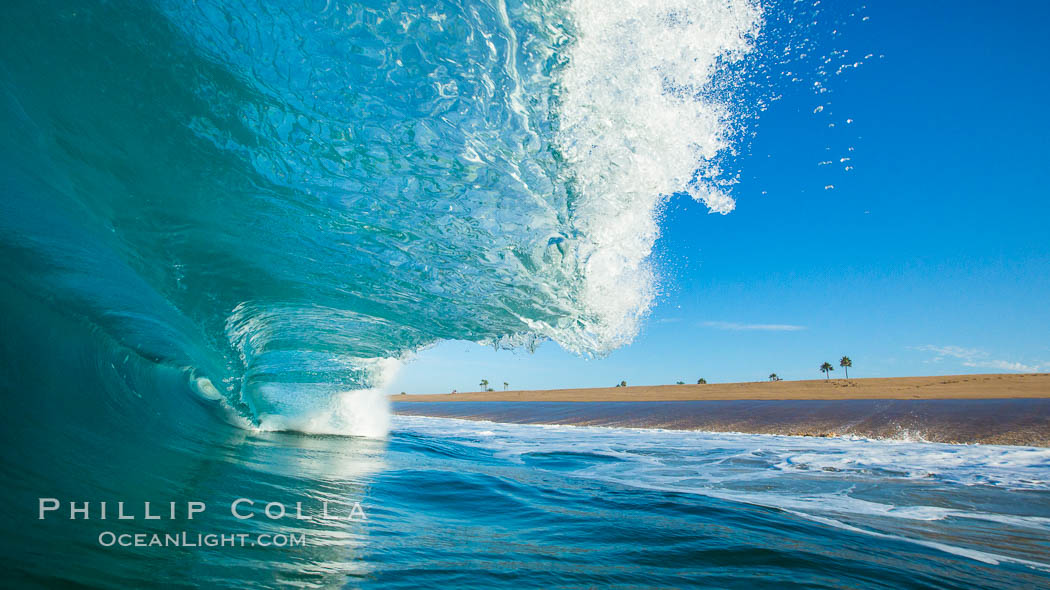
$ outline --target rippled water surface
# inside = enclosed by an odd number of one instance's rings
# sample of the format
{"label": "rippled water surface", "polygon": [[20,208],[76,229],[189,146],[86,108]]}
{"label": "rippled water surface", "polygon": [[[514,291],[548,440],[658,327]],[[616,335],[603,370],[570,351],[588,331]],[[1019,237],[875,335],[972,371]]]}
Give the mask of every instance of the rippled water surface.
{"label": "rippled water surface", "polygon": [[[48,488],[54,497],[137,502],[204,501],[209,509],[192,521],[32,520],[21,508],[5,507],[4,517],[24,524],[6,535],[5,566],[9,579],[57,587],[66,582],[102,587],[234,586],[383,587],[771,587],[1037,587],[1050,583],[1047,543],[1050,516],[1050,449],[695,433],[586,427],[513,425],[431,418],[397,417],[389,441],[270,433],[201,439],[195,449],[143,448],[139,472],[129,479],[129,466],[101,463],[89,469],[65,464],[65,477]],[[256,547],[98,547],[99,532],[181,532],[303,534],[307,545],[280,549]],[[262,502],[302,503],[306,519],[266,520]],[[239,497],[260,499],[253,519],[234,520],[227,507]],[[367,520],[339,520],[319,514],[325,500],[331,517],[352,516],[352,502],[359,502]],[[33,484],[16,484],[16,497],[35,508]]]}

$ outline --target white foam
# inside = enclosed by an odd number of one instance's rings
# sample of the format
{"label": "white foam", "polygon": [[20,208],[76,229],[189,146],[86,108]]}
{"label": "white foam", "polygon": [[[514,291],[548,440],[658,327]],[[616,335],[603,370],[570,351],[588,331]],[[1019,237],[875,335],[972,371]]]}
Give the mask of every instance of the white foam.
{"label": "white foam", "polygon": [[715,160],[730,147],[731,125],[726,100],[707,93],[721,65],[737,60],[750,51],[761,24],[762,9],[752,0],[645,0],[612,6],[599,0],[574,0],[570,5],[577,37],[569,52],[569,62],[560,77],[558,146],[570,166],[576,199],[573,221],[581,237],[574,246],[583,277],[581,297],[589,313],[582,329],[588,334],[557,337],[567,348],[607,351],[632,341],[654,298],[654,277],[647,261],[658,234],[657,214],[668,196],[685,190],[713,212],[728,213],[735,203],[725,190]]}
{"label": "white foam", "polygon": [[[402,361],[392,358],[374,359],[351,359],[354,365],[366,369],[375,386],[371,388],[309,395],[305,403],[296,406],[285,406],[280,413],[261,413],[258,417],[258,429],[264,431],[293,431],[311,434],[328,434],[377,438],[386,437],[390,431],[391,417],[388,387],[402,365]],[[288,404],[294,396],[287,390],[296,388],[296,384],[284,384],[277,396]]]}
{"label": "white foam", "polygon": [[[660,464],[665,459],[680,465],[701,465],[705,468],[682,477],[678,491],[689,491],[688,487],[697,481],[713,485],[767,476],[772,472],[830,478],[862,478],[945,482],[967,486],[980,485],[1008,489],[1050,490],[1050,448],[989,445],[962,445],[859,438],[821,438],[772,435],[559,425],[535,425],[397,415],[395,426],[445,438],[463,437],[478,440],[484,431],[484,446],[493,445],[508,457],[534,452],[569,448],[613,456],[626,452],[634,463]],[[742,470],[734,468],[731,463],[738,459],[761,459],[763,470]],[[631,477],[638,482],[650,473],[630,468]],[[652,480],[663,484],[672,484],[679,480],[672,477]],[[653,454],[635,454],[633,449],[649,449]]]}
{"label": "white foam", "polygon": [[388,395],[381,389],[366,389],[353,391],[339,392],[329,397],[313,411],[304,414],[292,415],[278,415],[264,414],[259,417],[258,429],[264,431],[293,431],[311,434],[330,434],[379,438],[386,437],[390,429],[390,412]]}

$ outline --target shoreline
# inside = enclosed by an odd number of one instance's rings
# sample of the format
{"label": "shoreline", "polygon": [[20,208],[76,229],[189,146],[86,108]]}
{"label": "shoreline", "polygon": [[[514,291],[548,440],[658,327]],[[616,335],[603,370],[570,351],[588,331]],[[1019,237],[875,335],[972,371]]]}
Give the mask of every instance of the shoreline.
{"label": "shoreline", "polygon": [[903,440],[958,444],[984,444],[1050,447],[1050,399],[1013,398],[965,400],[767,400],[612,402],[396,402],[392,407],[396,415],[490,421],[498,423],[613,427],[816,437],[856,437],[881,440]]}
{"label": "shoreline", "polygon": [[906,377],[757,382],[669,385],[650,385],[619,387],[540,390],[523,390],[434,394],[390,395],[393,402],[561,402],[710,401],[759,400],[777,401],[800,400],[855,400],[870,399],[897,400],[1050,398],[1050,373],[1030,373],[1026,374],[985,374]]}
{"label": "shoreline", "polygon": [[717,384],[509,392],[480,392],[450,395],[391,395],[396,414],[526,424],[595,426],[820,437],[854,436],[870,439],[909,440],[961,444],[990,444],[1050,447],[1050,374],[986,375],[847,380]]}

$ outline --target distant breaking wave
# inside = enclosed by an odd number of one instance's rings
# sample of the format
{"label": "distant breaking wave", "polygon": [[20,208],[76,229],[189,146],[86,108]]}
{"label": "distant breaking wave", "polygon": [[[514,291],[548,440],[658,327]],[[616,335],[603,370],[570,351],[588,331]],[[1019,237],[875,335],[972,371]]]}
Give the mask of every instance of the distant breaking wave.
{"label": "distant breaking wave", "polygon": [[129,353],[183,373],[200,400],[225,406],[229,421],[266,429],[382,435],[388,426],[381,387],[404,356],[443,339],[463,339],[511,348],[549,339],[576,353],[601,355],[631,341],[654,300],[657,285],[648,259],[657,236],[660,208],[671,195],[685,192],[721,214],[735,206],[718,163],[734,143],[729,96],[712,91],[719,75],[753,49],[763,21],[763,9],[751,1],[647,1],[611,8],[597,1],[402,4],[226,2],[206,1],[10,7],[1,69],[4,191],[0,222],[6,290],[45,309],[51,326],[78,321],[105,335],[115,365]]}

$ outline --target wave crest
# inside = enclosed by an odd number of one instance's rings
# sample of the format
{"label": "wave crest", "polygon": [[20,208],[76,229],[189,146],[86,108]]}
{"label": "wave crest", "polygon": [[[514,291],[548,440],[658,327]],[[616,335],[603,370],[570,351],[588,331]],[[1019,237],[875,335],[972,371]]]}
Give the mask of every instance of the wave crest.
{"label": "wave crest", "polygon": [[653,274],[646,262],[658,235],[657,214],[668,196],[685,191],[715,212],[728,213],[735,203],[720,185],[716,161],[730,145],[731,119],[727,105],[707,92],[722,65],[739,60],[751,50],[761,22],[761,9],[754,1],[633,1],[611,11],[606,3],[594,0],[575,0],[571,5],[576,37],[567,65],[558,78],[561,92],[558,140],[578,195],[574,208],[575,229],[583,237],[577,247],[583,275],[582,299],[595,316],[586,348],[603,352],[629,342],[637,333],[639,321],[653,302]]}

